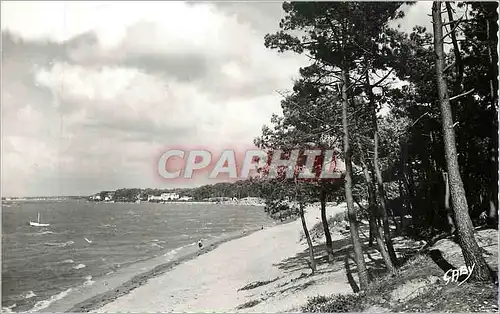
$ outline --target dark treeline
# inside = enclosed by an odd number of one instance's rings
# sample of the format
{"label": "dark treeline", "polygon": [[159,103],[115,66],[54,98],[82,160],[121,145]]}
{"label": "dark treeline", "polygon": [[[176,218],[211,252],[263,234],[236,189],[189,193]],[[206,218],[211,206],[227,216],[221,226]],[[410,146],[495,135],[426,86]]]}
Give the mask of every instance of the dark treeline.
{"label": "dark treeline", "polygon": [[95,194],[100,196],[103,201],[109,194],[113,194],[113,201],[133,202],[139,199],[144,201],[148,199],[148,196],[159,196],[163,193],[176,193],[182,196],[192,197],[192,200],[197,201],[202,201],[211,198],[237,198],[239,199],[247,197],[263,197],[262,188],[263,182],[251,179],[246,180],[240,180],[232,183],[222,182],[211,185],[204,185],[199,187],[191,188],[159,189],[153,189],[149,188],[145,189],[133,188],[125,188],[112,191],[102,191]]}
{"label": "dark treeline", "polygon": [[[265,36],[265,46],[271,49],[308,55],[311,64],[302,69],[290,92],[284,93],[282,102],[283,116],[272,116],[271,125],[263,127],[262,134],[254,143],[262,149],[283,149],[319,147],[342,149],[338,156],[345,161],[345,176],[341,184],[304,182],[284,178],[267,181],[263,192],[268,204],[267,210],[275,216],[281,212],[302,217],[305,203],[321,201],[327,248],[330,240],[324,207],[325,199],[340,196],[347,202],[349,223],[361,289],[365,289],[369,280],[358,232],[360,210],[369,216],[370,244],[375,242],[389,271],[394,273],[398,265],[391,239],[394,235],[389,226],[394,223],[397,234],[404,233],[430,242],[442,235],[453,235],[461,247],[467,265],[476,267],[472,276],[475,280],[490,280],[490,273],[473,235],[473,227],[485,223],[496,227],[498,219],[498,137],[497,106],[498,99],[497,2],[434,3],[432,11],[433,29],[429,30],[416,25],[410,34],[388,26],[404,16],[402,8],[412,3],[394,2],[387,3],[355,2],[293,2],[282,4],[285,15],[279,24],[280,31]],[[290,199],[297,200],[293,208],[282,202]],[[409,226],[401,224],[406,214],[411,220]],[[307,227],[303,219],[304,233],[308,239]],[[311,257],[311,269],[315,270],[314,261]]]}

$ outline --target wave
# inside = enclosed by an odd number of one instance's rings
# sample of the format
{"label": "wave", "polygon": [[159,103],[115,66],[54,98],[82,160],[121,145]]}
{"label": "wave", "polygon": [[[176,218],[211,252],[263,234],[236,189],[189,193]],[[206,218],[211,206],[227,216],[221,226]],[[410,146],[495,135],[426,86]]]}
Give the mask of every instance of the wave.
{"label": "wave", "polygon": [[15,313],[12,309],[18,306],[16,305],[18,304],[15,304],[11,305],[7,307],[2,307],[2,311],[0,312],[5,313]]}
{"label": "wave", "polygon": [[38,233],[33,234],[34,236],[38,236],[48,234],[54,234],[54,232],[52,231],[47,231],[49,230]]}
{"label": "wave", "polygon": [[84,276],[85,282],[82,284],[85,286],[89,286],[94,284],[96,282],[92,280],[92,276],[86,276],[85,278]]}
{"label": "wave", "polygon": [[75,268],[76,270],[81,269],[86,267],[86,265],[81,263],[73,267],[74,270]]}
{"label": "wave", "polygon": [[152,242],[157,242],[155,243],[163,244],[167,243],[167,241],[155,239],[153,239]]}
{"label": "wave", "polygon": [[36,295],[33,291],[29,291],[25,293],[20,296],[24,299],[27,299],[35,297]]}
{"label": "wave", "polygon": [[66,247],[66,246],[74,244],[74,241],[66,241],[68,242],[60,243],[51,243],[47,242],[42,244],[42,245],[56,247]]}
{"label": "wave", "polygon": [[169,260],[173,259],[181,250],[191,246],[197,245],[198,242],[197,241],[186,245],[173,249],[164,254],[165,257],[169,257]]}
{"label": "wave", "polygon": [[29,312],[27,313],[37,312],[48,307],[49,306],[53,303],[67,296],[72,290],[70,287],[69,289],[68,289],[50,297],[48,299],[36,302],[33,308],[26,312]]}
{"label": "wave", "polygon": [[156,247],[163,249],[164,247],[156,243],[151,243],[151,246]]}
{"label": "wave", "polygon": [[56,264],[70,264],[74,263],[74,260],[70,259],[66,259],[66,260],[61,261]]}
{"label": "wave", "polygon": [[168,252],[164,254],[165,257],[169,257],[169,259],[172,259],[178,252],[180,248],[176,249],[175,249]]}

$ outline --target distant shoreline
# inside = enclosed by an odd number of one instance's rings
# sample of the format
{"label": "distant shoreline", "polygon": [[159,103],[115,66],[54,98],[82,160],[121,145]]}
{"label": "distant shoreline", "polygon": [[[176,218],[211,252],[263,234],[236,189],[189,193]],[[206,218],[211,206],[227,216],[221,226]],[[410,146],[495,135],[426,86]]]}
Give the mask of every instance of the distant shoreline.
{"label": "distant shoreline", "polygon": [[227,201],[223,201],[219,202],[215,201],[176,201],[154,202],[149,202],[145,201],[140,203],[130,202],[122,202],[118,201],[108,202],[102,201],[98,202],[90,201],[88,202],[96,203],[111,204],[109,203],[122,204],[146,204],[144,203],[153,204],[162,204],[166,205],[171,204],[184,204],[193,205],[200,204],[219,205],[223,205],[246,206],[265,206],[265,203],[249,202]]}
{"label": "distant shoreline", "polygon": [[83,200],[91,203],[102,204],[143,204],[147,203],[152,204],[184,204],[193,205],[197,204],[224,205],[247,206],[265,206],[265,203],[251,203],[247,202],[227,201],[220,202],[210,201],[174,201],[156,202],[152,202],[144,201],[140,203],[131,202],[115,201],[111,202],[107,201],[90,201],[85,198],[75,199],[77,198],[57,199],[22,199],[21,198],[17,199],[1,200],[6,206],[12,203],[21,202],[49,201],[60,201]]}

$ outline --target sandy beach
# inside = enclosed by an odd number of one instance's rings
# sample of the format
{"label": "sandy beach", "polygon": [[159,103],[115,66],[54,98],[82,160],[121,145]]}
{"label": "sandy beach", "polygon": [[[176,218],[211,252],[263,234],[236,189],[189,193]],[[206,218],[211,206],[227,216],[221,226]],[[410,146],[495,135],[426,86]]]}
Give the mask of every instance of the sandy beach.
{"label": "sandy beach", "polygon": [[[353,292],[352,284],[357,280],[356,269],[353,259],[349,233],[342,233],[343,227],[333,228],[332,238],[334,253],[333,264],[327,261],[323,236],[315,239],[314,247],[317,270],[312,276],[308,263],[308,246],[302,238],[301,220],[278,224],[263,229],[243,230],[207,242],[201,251],[195,244],[181,249],[173,256],[163,256],[131,265],[112,276],[99,279],[91,286],[75,291],[71,297],[58,300],[43,310],[54,312],[133,313],[170,312],[198,313],[203,312],[251,312],[258,313],[299,312],[311,297],[339,294],[349,294]],[[488,256],[488,263],[496,268],[497,231],[485,229],[476,235],[480,245],[490,252]],[[404,252],[417,251],[424,243],[399,236],[393,239],[398,258],[404,258]],[[446,257],[458,265],[464,264],[459,255],[460,249],[451,240],[442,240],[435,245]],[[384,272],[385,268],[381,261],[381,257],[376,248],[365,247],[365,261],[371,272]],[[305,213],[309,231],[321,221],[319,207],[310,205]],[[345,203],[337,206],[327,206],[327,216],[333,216],[346,210]],[[427,265],[425,271],[433,272],[434,276],[442,276],[442,271]],[[409,289],[403,285],[395,289],[402,293]],[[362,231],[361,236],[366,240],[366,234]]]}
{"label": "sandy beach", "polygon": [[[217,248],[176,265],[161,275],[151,278],[145,283],[108,303],[94,311],[99,313],[110,312],[230,312],[238,311],[247,312],[270,312],[295,311],[306,302],[308,297],[338,293],[352,293],[343,266],[336,271],[323,272],[320,265],[312,283],[308,275],[310,271],[307,267],[306,257],[299,256],[307,249],[307,245],[299,242],[301,229],[300,220],[257,231],[246,236],[220,244]],[[305,214],[309,229],[318,222],[320,213],[318,209],[312,208]],[[345,210],[345,206],[328,207],[328,216]],[[334,241],[342,239],[341,234],[333,234]],[[247,285],[261,281],[259,286],[254,288]]]}

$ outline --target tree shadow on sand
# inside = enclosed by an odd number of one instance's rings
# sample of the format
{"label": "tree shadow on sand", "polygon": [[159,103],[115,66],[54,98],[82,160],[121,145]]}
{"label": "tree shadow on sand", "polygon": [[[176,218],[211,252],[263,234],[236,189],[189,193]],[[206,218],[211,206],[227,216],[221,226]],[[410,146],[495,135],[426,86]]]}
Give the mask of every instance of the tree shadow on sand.
{"label": "tree shadow on sand", "polygon": [[[353,256],[353,251],[350,237],[348,236],[332,242],[333,250],[333,261],[329,266],[327,250],[325,244],[319,244],[314,246],[315,259],[318,269],[313,276],[327,273],[331,273],[343,270],[346,272],[348,282],[354,292],[360,291],[356,280],[357,268]],[[369,247],[367,238],[362,236],[361,238],[366,265],[371,278],[377,277],[386,272],[386,267],[376,247]],[[286,273],[297,272],[311,272],[308,265],[309,251],[307,249],[302,252],[292,257],[283,260],[275,265]],[[403,263],[416,253],[416,249],[403,247],[395,250],[400,255],[399,262]]]}

